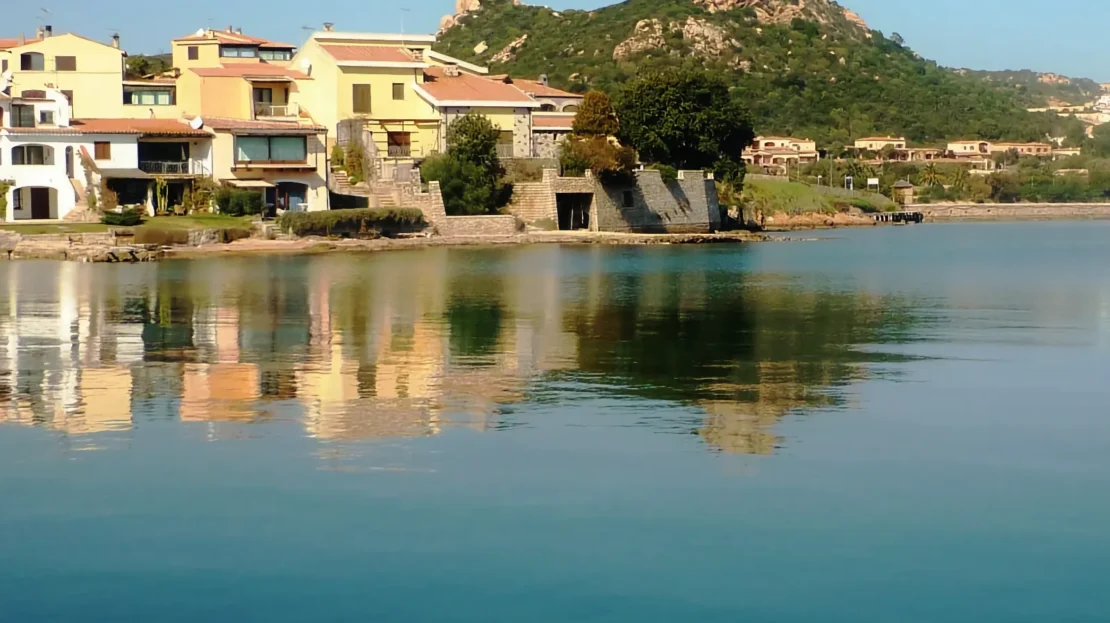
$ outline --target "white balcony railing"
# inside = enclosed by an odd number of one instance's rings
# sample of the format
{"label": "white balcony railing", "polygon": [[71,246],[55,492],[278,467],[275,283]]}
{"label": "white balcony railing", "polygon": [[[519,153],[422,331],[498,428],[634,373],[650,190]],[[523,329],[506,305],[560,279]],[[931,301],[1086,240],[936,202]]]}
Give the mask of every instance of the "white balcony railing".
{"label": "white balcony railing", "polygon": [[146,173],[158,175],[187,175],[192,172],[189,161],[139,161],[139,169]]}
{"label": "white balcony railing", "polygon": [[271,104],[256,102],[254,106],[254,112],[255,118],[284,118],[297,117],[299,113],[296,105],[292,104],[277,106]]}
{"label": "white balcony railing", "polygon": [[388,157],[395,158],[406,158],[411,156],[411,145],[388,145],[388,149],[387,151]]}

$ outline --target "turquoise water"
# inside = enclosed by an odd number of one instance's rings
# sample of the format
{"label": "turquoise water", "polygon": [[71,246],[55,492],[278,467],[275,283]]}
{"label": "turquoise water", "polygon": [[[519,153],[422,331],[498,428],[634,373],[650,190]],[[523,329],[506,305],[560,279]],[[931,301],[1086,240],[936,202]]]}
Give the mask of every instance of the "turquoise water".
{"label": "turquoise water", "polygon": [[1110,223],[1037,223],[922,226],[822,233],[813,241],[733,246],[628,248],[543,246],[499,249],[439,249],[366,255],[227,259],[121,266],[42,262],[0,262],[0,620],[9,621],[963,621],[1104,621],[1110,617]]}

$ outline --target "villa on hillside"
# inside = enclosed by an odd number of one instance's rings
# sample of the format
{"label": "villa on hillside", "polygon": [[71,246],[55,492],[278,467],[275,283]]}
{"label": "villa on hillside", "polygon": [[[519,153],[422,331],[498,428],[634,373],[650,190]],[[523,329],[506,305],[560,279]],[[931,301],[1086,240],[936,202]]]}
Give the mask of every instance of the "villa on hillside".
{"label": "villa on hillside", "polygon": [[779,137],[769,136],[767,137],[756,137],[750,148],[744,152],[743,159],[747,164],[770,171],[783,172],[787,166],[814,163],[821,159],[814,140],[803,138]]}
{"label": "villa on hillside", "polygon": [[905,137],[887,137],[868,137],[855,140],[854,145],[854,149],[876,152],[882,151],[884,148],[891,147],[895,149],[904,149],[908,146]]}

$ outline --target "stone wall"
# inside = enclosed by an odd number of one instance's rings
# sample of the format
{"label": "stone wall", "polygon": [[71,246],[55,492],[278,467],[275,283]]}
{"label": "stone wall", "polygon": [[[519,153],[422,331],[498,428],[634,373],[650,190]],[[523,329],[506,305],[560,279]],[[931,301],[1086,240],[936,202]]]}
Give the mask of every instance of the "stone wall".
{"label": "stone wall", "polygon": [[532,222],[549,220],[557,221],[556,197],[549,180],[540,182],[518,183],[513,186],[513,196],[509,211],[519,217],[526,222]]}
{"label": "stone wall", "polygon": [[517,219],[514,215],[483,215],[479,216],[448,216],[435,224],[439,235],[447,237],[473,237],[512,236],[518,234]]}
{"label": "stone wall", "polygon": [[591,220],[600,231],[691,233],[714,231],[720,227],[720,214],[714,181],[706,178],[702,171],[680,171],[678,180],[669,184],[663,182],[660,172],[656,170],[637,171],[635,184],[603,184],[601,192],[595,194],[594,216]]}
{"label": "stone wall", "polygon": [[1036,220],[1059,219],[1110,219],[1110,204],[1043,204],[1029,203],[1027,204],[987,204],[941,205],[927,204],[905,205],[904,210],[922,212],[927,221],[962,220],[1020,220],[1025,219]]}

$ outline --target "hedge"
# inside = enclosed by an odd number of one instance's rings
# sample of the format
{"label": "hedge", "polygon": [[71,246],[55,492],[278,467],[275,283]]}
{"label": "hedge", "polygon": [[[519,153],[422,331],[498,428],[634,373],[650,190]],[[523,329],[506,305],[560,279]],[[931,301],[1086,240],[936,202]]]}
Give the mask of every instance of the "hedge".
{"label": "hedge", "polygon": [[139,210],[131,209],[124,209],[119,212],[105,212],[101,219],[103,224],[111,226],[117,226],[130,227],[139,225],[142,221],[143,214]]}
{"label": "hedge", "polygon": [[370,209],[345,209],[310,212],[286,212],[279,217],[278,223],[282,231],[299,236],[349,236],[385,234],[408,231],[419,231],[426,226],[422,210],[410,208],[372,208]]}
{"label": "hedge", "polygon": [[263,197],[261,192],[256,191],[223,187],[218,190],[215,196],[216,203],[221,214],[233,216],[256,215],[261,213],[263,206]]}
{"label": "hedge", "polygon": [[[190,244],[190,230],[184,229],[167,229],[145,226],[134,229],[134,243],[139,244],[148,244],[164,246],[185,245]],[[250,229],[242,228],[215,228],[220,243],[229,243],[241,239],[248,238],[252,235]]]}

